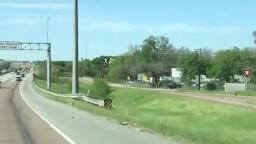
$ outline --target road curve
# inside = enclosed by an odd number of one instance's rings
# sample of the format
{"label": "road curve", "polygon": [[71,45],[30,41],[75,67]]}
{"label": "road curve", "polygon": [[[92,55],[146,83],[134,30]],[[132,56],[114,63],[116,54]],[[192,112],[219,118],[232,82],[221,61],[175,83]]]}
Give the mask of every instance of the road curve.
{"label": "road curve", "polygon": [[176,144],[171,139],[165,138],[161,136],[139,131],[134,128],[126,127],[107,120],[101,117],[96,116],[89,113],[51,100],[37,93],[34,89],[32,85],[32,76],[30,76],[22,82],[21,87],[21,92],[24,99],[37,111],[59,130],[64,133],[66,137],[70,138],[74,143],[79,144],[133,144]]}
{"label": "road curve", "polygon": [[15,81],[15,73],[11,73],[0,76],[0,80],[3,82],[0,91],[0,144],[58,144],[67,144],[66,140],[65,140],[51,128],[26,105],[20,96],[20,83]]}

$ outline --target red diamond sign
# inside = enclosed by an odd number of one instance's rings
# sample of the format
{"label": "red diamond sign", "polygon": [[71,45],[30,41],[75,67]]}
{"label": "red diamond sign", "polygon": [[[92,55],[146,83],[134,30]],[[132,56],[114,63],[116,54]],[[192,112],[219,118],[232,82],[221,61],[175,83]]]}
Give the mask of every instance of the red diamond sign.
{"label": "red diamond sign", "polygon": [[247,77],[250,75],[251,71],[250,69],[243,69],[243,72],[246,78]]}

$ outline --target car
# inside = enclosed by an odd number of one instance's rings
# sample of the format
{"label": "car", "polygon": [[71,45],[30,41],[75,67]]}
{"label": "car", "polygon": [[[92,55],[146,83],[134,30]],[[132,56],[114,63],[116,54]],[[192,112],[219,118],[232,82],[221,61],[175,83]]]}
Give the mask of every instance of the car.
{"label": "car", "polygon": [[124,83],[128,84],[135,84],[135,82],[131,81],[128,81]]}
{"label": "car", "polygon": [[181,84],[179,84],[175,82],[171,82],[169,83],[168,83],[166,87],[169,89],[174,89],[181,88]]}
{"label": "car", "polygon": [[[200,86],[201,87],[206,87],[206,84],[205,83],[201,83]],[[200,85],[197,83],[192,85],[194,87],[198,87]]]}
{"label": "car", "polygon": [[25,77],[25,74],[21,74],[21,77]]}
{"label": "car", "polygon": [[159,87],[167,88],[168,89],[172,89],[181,88],[182,86],[182,85],[178,83],[171,80],[163,80],[159,82]]}
{"label": "car", "polygon": [[22,80],[21,77],[16,77],[16,81],[21,81]]}

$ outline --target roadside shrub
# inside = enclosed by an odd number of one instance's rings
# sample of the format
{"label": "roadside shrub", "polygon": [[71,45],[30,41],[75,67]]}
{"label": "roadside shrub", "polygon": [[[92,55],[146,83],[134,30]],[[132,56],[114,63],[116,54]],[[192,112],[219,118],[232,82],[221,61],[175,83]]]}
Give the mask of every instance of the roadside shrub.
{"label": "roadside shrub", "polygon": [[217,88],[217,84],[216,83],[212,81],[212,82],[207,83],[206,87],[208,91],[209,90],[216,90]]}
{"label": "roadside shrub", "polygon": [[96,80],[95,80],[92,86],[90,97],[97,99],[104,99],[108,98],[110,93],[111,93],[111,90],[107,83],[108,82],[103,81],[105,80],[98,79]]}

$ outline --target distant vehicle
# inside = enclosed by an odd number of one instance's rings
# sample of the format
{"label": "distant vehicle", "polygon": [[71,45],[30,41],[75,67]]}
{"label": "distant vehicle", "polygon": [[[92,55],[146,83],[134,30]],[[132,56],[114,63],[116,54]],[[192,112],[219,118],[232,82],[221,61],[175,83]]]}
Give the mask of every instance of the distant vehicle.
{"label": "distant vehicle", "polygon": [[181,88],[181,84],[179,84],[175,82],[171,82],[167,84],[166,88],[170,89],[174,89]]}
{"label": "distant vehicle", "polygon": [[25,74],[23,73],[22,72],[21,77],[25,77]]}
{"label": "distant vehicle", "polygon": [[2,70],[0,73],[6,73],[8,71],[6,70]]}
{"label": "distant vehicle", "polygon": [[163,80],[165,81],[161,81],[159,84],[160,87],[163,87],[168,89],[172,89],[181,88],[182,86],[182,85],[171,80]]}
{"label": "distant vehicle", "polygon": [[22,80],[20,76],[17,76],[16,79],[16,81],[21,81]]}
{"label": "distant vehicle", "polygon": [[[206,87],[206,84],[205,83],[201,83],[200,86],[202,87]],[[192,85],[194,87],[196,87],[200,84],[197,83]]]}
{"label": "distant vehicle", "polygon": [[124,83],[128,84],[135,84],[135,82],[131,81],[128,81]]}

